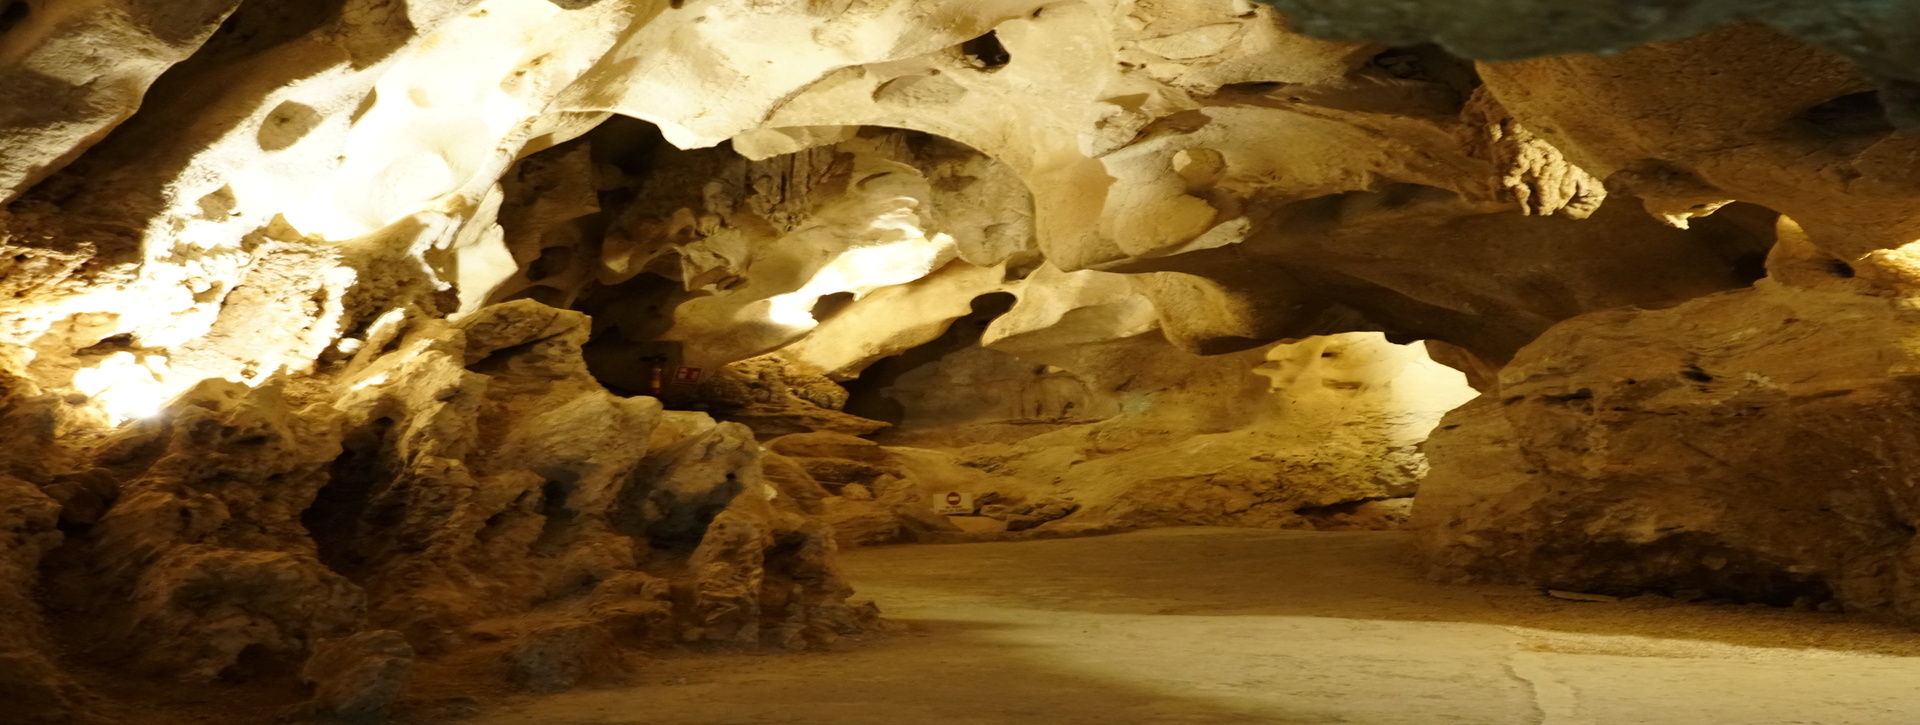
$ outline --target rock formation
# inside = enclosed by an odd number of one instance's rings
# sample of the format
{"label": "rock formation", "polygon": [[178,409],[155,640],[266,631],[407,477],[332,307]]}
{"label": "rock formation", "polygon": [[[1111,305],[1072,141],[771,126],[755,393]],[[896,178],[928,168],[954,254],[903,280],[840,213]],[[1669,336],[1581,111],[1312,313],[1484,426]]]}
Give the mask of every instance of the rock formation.
{"label": "rock formation", "polygon": [[[837,546],[1084,533],[1183,523],[1328,529],[1395,526],[1411,514],[1434,577],[1507,579],[1604,594],[1659,591],[1920,615],[1912,579],[1908,343],[1920,224],[1920,70],[1911,8],[1891,3],[1358,2],[1214,0],[743,2],[734,0],[24,1],[0,8],[0,599],[0,698],[32,722],[82,722],[141,699],[102,677],[210,683],[256,693],[262,717],[379,719],[423,682],[486,681],[544,693],[620,676],[657,647],[807,647],[875,626],[833,564]],[[933,513],[948,492],[974,496],[972,517]]]}
{"label": "rock formation", "polygon": [[[1912,616],[1900,561],[1912,528],[1904,493],[1900,413],[1905,298],[1912,288],[1908,246],[1920,233],[1910,218],[1920,172],[1904,161],[1917,142],[1881,118],[1879,98],[1846,62],[1748,24],[1602,58],[1555,58],[1486,65],[1482,76],[1509,107],[1542,119],[1557,147],[1675,224],[1733,203],[1762,204],[1781,212],[1765,278],[1750,289],[1712,295],[1667,309],[1599,311],[1558,325],[1518,354],[1486,396],[1452,415],[1427,444],[1436,471],[1422,488],[1418,517],[1435,576],[1519,579],[1580,590],[1688,592],[1775,603],[1807,602]],[[1691,104],[1664,82],[1678,69],[1695,82],[1685,94],[1721,100]]]}

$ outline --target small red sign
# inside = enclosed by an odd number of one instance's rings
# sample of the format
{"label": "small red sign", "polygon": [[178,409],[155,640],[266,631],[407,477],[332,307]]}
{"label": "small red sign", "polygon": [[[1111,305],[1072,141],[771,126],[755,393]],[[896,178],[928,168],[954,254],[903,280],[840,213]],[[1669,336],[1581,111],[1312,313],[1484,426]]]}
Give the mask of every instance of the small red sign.
{"label": "small red sign", "polygon": [[946,495],[946,501],[949,506],[960,506],[964,500],[959,492],[951,492]]}
{"label": "small red sign", "polygon": [[682,366],[677,368],[674,376],[673,383],[680,385],[697,385],[702,381],[704,372],[703,368]]}

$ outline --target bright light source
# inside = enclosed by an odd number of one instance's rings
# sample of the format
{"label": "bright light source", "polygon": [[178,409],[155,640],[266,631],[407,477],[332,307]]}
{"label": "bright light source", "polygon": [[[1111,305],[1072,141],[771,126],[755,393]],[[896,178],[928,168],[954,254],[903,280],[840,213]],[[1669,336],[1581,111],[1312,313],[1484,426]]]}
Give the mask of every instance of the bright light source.
{"label": "bright light source", "polygon": [[159,413],[179,392],[163,382],[168,370],[165,358],[149,355],[143,360],[128,352],[119,352],[109,356],[96,367],[77,371],[73,387],[90,398],[109,415],[115,425],[127,420],[149,418]]}
{"label": "bright light source", "polygon": [[370,387],[384,384],[390,380],[390,374],[387,372],[381,372],[356,383],[352,385],[351,389],[357,391]]}
{"label": "bright light source", "polygon": [[911,282],[923,278],[952,257],[956,242],[944,233],[926,239],[913,228],[913,238],[902,241],[850,249],[842,253],[818,272],[805,286],[794,292],[769,298],[767,316],[775,323],[791,327],[810,328],[818,324],[811,310],[822,296],[842,292],[853,292],[858,299],[879,288]]}

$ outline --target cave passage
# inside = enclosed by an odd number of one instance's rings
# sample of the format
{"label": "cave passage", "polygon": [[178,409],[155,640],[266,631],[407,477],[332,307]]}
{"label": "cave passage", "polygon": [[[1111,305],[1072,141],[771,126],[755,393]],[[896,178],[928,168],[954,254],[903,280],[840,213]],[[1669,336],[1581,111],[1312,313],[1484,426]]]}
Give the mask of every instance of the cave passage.
{"label": "cave passage", "polygon": [[1401,532],[1311,533],[1196,528],[1157,530],[1090,539],[869,549],[850,553],[844,565],[902,629],[900,637],[807,655],[784,654],[708,662],[669,659],[655,664],[639,688],[574,693],[473,722],[484,725],[564,722],[597,725],[631,722],[636,711],[663,725],[761,720],[879,725],[901,722],[1085,723],[1146,722],[1270,723],[1353,722],[1374,725],[1565,722],[1695,725],[1702,723],[1893,722],[1920,705],[1920,647],[1904,628],[1835,618],[1810,622],[1802,612],[1728,604],[1702,605],[1659,596],[1618,600],[1510,586],[1451,586],[1425,581],[1407,566],[1412,541]]}
{"label": "cave passage", "polygon": [[1334,723],[1909,725],[1920,711],[1920,486],[1920,3],[1873,0],[1773,3],[1522,0],[1463,2],[915,0],[0,0],[0,723],[210,725]]}

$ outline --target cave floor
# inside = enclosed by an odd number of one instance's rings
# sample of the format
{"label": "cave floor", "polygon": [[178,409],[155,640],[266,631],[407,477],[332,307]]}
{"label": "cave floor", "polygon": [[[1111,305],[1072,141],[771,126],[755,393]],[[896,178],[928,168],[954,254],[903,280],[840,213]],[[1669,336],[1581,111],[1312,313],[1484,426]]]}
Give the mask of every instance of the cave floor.
{"label": "cave floor", "polygon": [[1914,723],[1920,718],[1920,635],[1844,615],[1752,606],[1688,604],[1648,596],[1608,603],[1567,601],[1527,588],[1431,584],[1415,576],[1409,536],[1396,532],[1317,533],[1195,528],[1065,540],[864,549],[843,556],[848,575],[904,632],[843,642],[826,652],[666,657],[652,661],[634,685],[498,703],[467,723],[560,725],[778,723],[900,725],[922,723],[1119,723],[1604,724]]}

